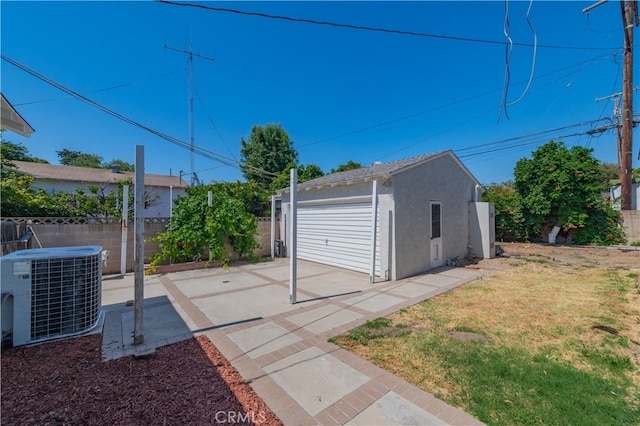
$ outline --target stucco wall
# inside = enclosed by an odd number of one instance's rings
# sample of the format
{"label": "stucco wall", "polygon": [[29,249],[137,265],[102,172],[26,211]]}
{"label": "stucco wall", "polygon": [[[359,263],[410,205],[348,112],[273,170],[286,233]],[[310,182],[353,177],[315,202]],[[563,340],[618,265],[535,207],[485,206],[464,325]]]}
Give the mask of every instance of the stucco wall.
{"label": "stucco wall", "polygon": [[640,210],[626,210],[621,212],[624,219],[623,224],[627,238],[629,244],[636,242],[640,242]]}
{"label": "stucco wall", "polygon": [[395,202],[395,254],[396,262],[395,275],[391,279],[398,279],[418,274],[430,269],[430,201],[438,201],[442,203],[442,218],[443,258],[447,259],[457,256],[467,256],[467,246],[469,239],[469,228],[468,203],[474,199],[476,184],[450,156],[443,156],[439,158],[395,176],[393,182],[393,190]]}
{"label": "stucco wall", "polygon": [[[106,267],[103,265],[103,274],[113,274],[120,273],[120,265],[122,233],[120,224],[64,224],[42,223],[33,225],[33,230],[42,247],[62,247],[96,245],[110,252]],[[145,223],[144,237],[145,241],[144,248],[145,264],[159,251],[158,244],[150,240],[165,230],[165,223]],[[262,246],[253,253],[257,256],[262,257],[270,256],[271,251],[270,220],[259,220],[258,225],[259,236],[256,241]],[[133,271],[134,238],[135,234],[134,228],[131,224],[127,236],[127,257],[126,268],[128,272]],[[32,238],[29,244],[29,248],[39,248],[36,238]],[[230,253],[231,260],[237,259],[237,255]]]}

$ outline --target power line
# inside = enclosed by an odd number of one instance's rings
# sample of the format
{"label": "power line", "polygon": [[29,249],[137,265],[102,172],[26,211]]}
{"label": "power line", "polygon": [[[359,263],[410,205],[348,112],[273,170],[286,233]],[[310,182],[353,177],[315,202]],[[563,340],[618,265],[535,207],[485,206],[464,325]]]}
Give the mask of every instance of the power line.
{"label": "power line", "polygon": [[[497,88],[479,94],[460,99],[425,110],[420,111],[384,121],[360,128],[348,131],[340,134],[327,137],[303,144],[299,145],[299,149],[309,146],[330,141],[388,125],[416,117],[477,99],[504,90],[501,88]],[[582,72],[588,67],[605,58],[610,56],[611,52],[583,61],[540,75],[537,79],[550,76],[554,74],[578,66],[585,65],[579,69],[569,72],[544,85],[531,90],[533,92],[537,91],[569,76]],[[416,143],[400,149],[403,150],[417,144]],[[399,151],[395,151],[385,156],[394,154]],[[516,84],[524,84],[524,82],[520,82]],[[618,52],[614,51],[614,55]],[[481,113],[479,116],[485,115]]]}
{"label": "power line", "polygon": [[[98,93],[122,88],[135,85],[144,82],[149,82],[149,78],[143,81],[139,81],[124,83],[119,84],[104,88],[94,90],[88,93]],[[60,99],[43,99],[39,100],[19,103],[13,104],[16,106],[21,106],[30,105],[55,101],[57,101]],[[164,77],[181,72],[179,71],[174,71],[163,74],[157,77]]]}
{"label": "power line", "polygon": [[[485,150],[479,152],[466,154],[462,155],[458,155],[457,152],[468,150],[476,148],[477,147],[469,147],[457,150],[454,150],[459,158],[465,158],[493,153],[495,152],[508,150],[524,146],[537,144],[539,143],[548,142],[549,138],[539,138],[535,140],[517,143]],[[556,136],[555,140],[556,139],[562,140],[571,137],[588,135],[590,131],[582,131],[563,135]],[[478,146],[485,146],[495,144],[493,143],[487,143]],[[522,136],[524,137],[510,138],[513,140],[523,138],[528,136]],[[574,127],[575,125],[571,126],[565,126],[568,127]]]}
{"label": "power line", "polygon": [[227,150],[231,156],[235,159],[236,159],[235,155],[233,153],[226,142],[226,141],[215,124],[208,111],[205,104],[197,90],[197,89],[194,88],[197,97],[204,109],[208,119],[213,128],[227,149]]}
{"label": "power line", "polygon": [[[568,129],[576,127],[581,127],[594,124],[598,122],[611,119],[607,118],[599,118],[597,119],[591,120],[584,122],[576,123],[560,127],[527,134],[508,138],[496,141],[485,143],[455,150],[459,152],[462,151],[466,151],[492,145],[500,144],[505,143],[536,136],[540,136],[546,134]],[[585,131],[584,134],[588,134]],[[492,152],[491,150],[486,152]]]}
{"label": "power line", "polygon": [[86,103],[102,111],[135,127],[139,128],[155,135],[185,149],[192,150],[199,155],[218,162],[224,165],[242,170],[243,168],[248,169],[257,174],[267,177],[273,177],[277,176],[276,174],[233,159],[198,146],[192,146],[187,142],[175,137],[168,135],[137,122],[98,103],[49,78],[38,72],[0,53],[0,58],[33,76]]}
{"label": "power line", "polygon": [[[501,41],[435,34],[403,30],[390,29],[377,27],[322,21],[304,18],[298,18],[257,12],[245,11],[228,8],[189,3],[182,3],[166,0],[154,0],[163,3],[176,6],[198,8],[215,12],[221,12],[279,20],[317,25],[368,31],[411,36],[442,39],[500,45],[504,45],[506,42]],[[577,50],[610,50],[613,48],[604,48],[550,45],[537,45],[538,48],[562,49]],[[535,46],[527,43],[514,43],[512,45],[531,47]]]}

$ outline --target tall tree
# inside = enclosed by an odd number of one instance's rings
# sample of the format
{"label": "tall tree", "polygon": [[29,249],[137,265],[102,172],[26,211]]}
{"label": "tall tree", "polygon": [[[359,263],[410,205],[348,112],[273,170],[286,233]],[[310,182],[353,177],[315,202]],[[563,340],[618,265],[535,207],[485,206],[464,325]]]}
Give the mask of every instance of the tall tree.
{"label": "tall tree", "polygon": [[124,171],[133,172],[135,171],[135,165],[132,164],[118,159],[113,159],[112,161],[104,163],[101,168],[111,168],[111,165],[116,165],[120,166],[120,171]]}
{"label": "tall tree", "polygon": [[306,165],[301,164],[296,166],[294,163],[289,163],[285,169],[271,182],[271,191],[275,192],[280,189],[285,188],[290,186],[290,171],[293,167],[297,169],[297,182],[300,183],[304,182],[324,176],[324,172],[314,163]]}
{"label": "tall tree", "polygon": [[602,162],[600,165],[600,169],[602,173],[603,177],[603,182],[606,188],[619,184],[619,169],[617,165],[613,163],[607,162]]}
{"label": "tall tree", "polygon": [[240,152],[243,165],[241,169],[244,177],[249,181],[255,182],[265,189],[269,189],[273,176],[266,176],[261,170],[269,172],[277,175],[286,169],[289,163],[297,164],[298,153],[294,147],[293,142],[287,133],[280,124],[267,124],[266,126],[254,125],[251,130],[251,133],[248,139],[241,138],[241,148]]}
{"label": "tall tree", "polygon": [[102,168],[102,157],[98,155],[94,154],[89,154],[78,151],[72,151],[67,149],[63,149],[56,152],[60,160],[61,164],[69,166],[85,167],[94,168]]}
{"label": "tall tree", "polygon": [[532,158],[519,160],[516,164],[514,172],[515,179],[514,186],[519,195],[525,225],[531,238],[548,233],[553,226],[559,226],[565,234],[572,237],[579,243],[615,244],[624,241],[623,231],[619,225],[619,213],[612,209],[602,195],[605,189],[599,162],[592,155],[593,150],[578,146],[568,148],[561,142],[550,141],[532,153]]}
{"label": "tall tree", "polygon": [[494,183],[486,187],[482,195],[482,201],[493,203],[495,208],[495,236],[497,241],[518,241],[525,235],[522,214],[518,194],[514,188],[512,180],[501,183]]}

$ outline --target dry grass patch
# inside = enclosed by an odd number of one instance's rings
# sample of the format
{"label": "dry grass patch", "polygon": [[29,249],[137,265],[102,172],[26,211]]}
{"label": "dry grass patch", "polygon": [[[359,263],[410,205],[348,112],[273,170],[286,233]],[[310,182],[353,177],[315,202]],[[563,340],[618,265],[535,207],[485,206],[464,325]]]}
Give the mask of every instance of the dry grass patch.
{"label": "dry grass patch", "polygon": [[[491,260],[501,270],[490,276],[391,315],[384,319],[390,327],[406,327],[410,332],[397,336],[367,334],[367,324],[332,340],[395,374],[490,423],[501,424],[533,424],[559,421],[545,416],[566,415],[569,422],[579,424],[581,417],[589,422],[606,420],[612,424],[640,418],[640,292],[637,287],[637,273],[624,269],[572,265],[537,256]],[[487,338],[487,342],[461,340],[450,337],[450,331],[477,333]],[[621,413],[618,419],[607,414],[613,410]]]}

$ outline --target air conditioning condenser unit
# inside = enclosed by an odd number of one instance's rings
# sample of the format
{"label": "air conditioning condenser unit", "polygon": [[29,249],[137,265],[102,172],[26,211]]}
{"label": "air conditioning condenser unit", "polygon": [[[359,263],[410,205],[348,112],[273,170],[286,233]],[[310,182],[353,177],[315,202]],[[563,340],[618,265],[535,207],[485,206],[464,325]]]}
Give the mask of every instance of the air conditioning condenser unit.
{"label": "air conditioning condenser unit", "polygon": [[1,257],[1,276],[0,287],[2,295],[2,343],[8,342],[16,346],[84,333],[93,329],[99,324],[101,318],[102,246],[78,246],[72,247],[21,250]]}

